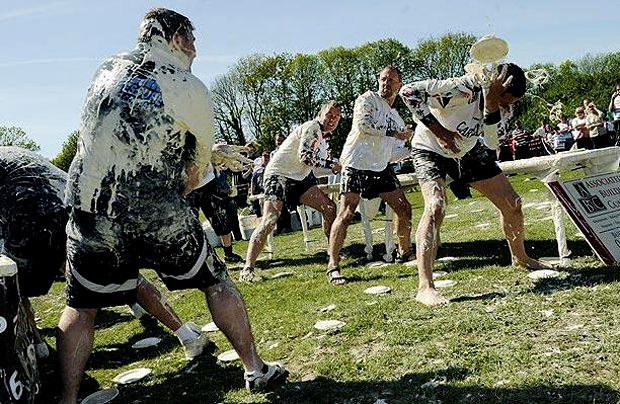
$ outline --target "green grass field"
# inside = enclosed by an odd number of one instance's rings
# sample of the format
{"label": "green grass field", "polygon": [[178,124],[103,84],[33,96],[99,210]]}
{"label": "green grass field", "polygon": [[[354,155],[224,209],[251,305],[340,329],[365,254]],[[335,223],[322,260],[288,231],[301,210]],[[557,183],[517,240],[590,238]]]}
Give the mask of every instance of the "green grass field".
{"label": "green grass field", "polygon": [[[567,233],[574,260],[573,268],[563,269],[561,278],[535,283],[527,277],[527,271],[511,267],[507,244],[503,239],[494,207],[486,199],[474,194],[474,198],[450,203],[447,214],[459,215],[443,222],[441,255],[459,259],[435,267],[448,273],[443,279],[455,280],[454,286],[441,290],[453,303],[441,308],[427,308],[414,301],[418,277],[414,268],[396,264],[381,268],[365,268],[361,225],[351,226],[345,246],[351,257],[343,261],[343,273],[356,281],[339,288],[326,283],[326,241],[319,228],[310,231],[315,240],[309,252],[304,249],[301,232],[275,237],[276,253],[272,261],[262,259],[259,272],[267,279],[262,283],[238,286],[245,297],[260,353],[267,360],[283,362],[291,372],[288,383],[267,394],[249,395],[244,389],[240,362],[224,367],[215,360],[215,355],[205,355],[191,363],[185,361],[176,336],[153,321],[143,325],[131,316],[127,307],[103,310],[98,318],[94,352],[89,360],[86,379],[82,382],[82,395],[114,386],[113,377],[123,371],[142,366],[152,369],[152,376],[139,383],[122,387],[115,403],[341,403],[345,404],[453,403],[616,403],[620,398],[620,288],[618,268],[603,266],[567,219]],[[520,176],[510,179],[523,199],[527,234],[526,248],[533,257],[558,256],[549,209],[537,209],[527,204],[544,201],[546,191],[540,182]],[[33,302],[46,342],[55,347],[55,328],[64,303],[63,284],[57,283],[50,294]],[[203,325],[211,321],[202,293],[195,291],[166,293],[181,318]],[[58,391],[55,349],[51,358],[42,364],[43,402],[52,403]],[[317,320],[338,319],[347,324],[337,332],[321,332],[312,328]],[[153,350],[132,350],[131,343],[149,336],[163,337],[162,343]],[[415,227],[423,206],[419,192],[410,192]],[[364,294],[366,287],[383,284],[392,288],[391,294],[375,296]],[[215,354],[232,348],[220,332],[211,334],[218,347]],[[376,260],[383,254],[382,233],[375,237]],[[293,271],[294,276],[272,280],[270,276],[281,271]],[[234,250],[243,255],[248,243],[237,243]],[[321,314],[320,309],[335,303],[336,309]],[[479,223],[491,223],[488,229],[473,228]],[[273,261],[284,261],[284,265],[269,267]],[[372,228],[383,227],[378,219]],[[146,271],[148,277],[155,280],[153,272]]]}

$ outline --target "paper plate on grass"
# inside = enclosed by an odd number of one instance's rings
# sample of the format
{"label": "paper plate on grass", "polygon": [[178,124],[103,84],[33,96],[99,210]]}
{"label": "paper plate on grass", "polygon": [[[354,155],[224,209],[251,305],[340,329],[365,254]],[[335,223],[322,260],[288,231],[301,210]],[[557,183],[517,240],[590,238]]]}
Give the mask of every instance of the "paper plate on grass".
{"label": "paper plate on grass", "polygon": [[381,261],[375,261],[367,264],[364,266],[371,268],[379,268],[384,267],[389,265],[388,263]]}
{"label": "paper plate on grass", "polygon": [[439,280],[434,282],[435,286],[435,287],[440,288],[449,287],[454,285],[455,283],[455,281],[451,280]]}
{"label": "paper plate on grass", "polygon": [[134,343],[131,347],[134,349],[140,349],[157,346],[161,341],[161,338],[155,337],[150,337],[138,341]]}
{"label": "paper plate on grass", "polygon": [[319,330],[334,330],[339,329],[345,326],[345,323],[341,321],[337,320],[326,320],[322,321],[318,321],[313,327]]}
{"label": "paper plate on grass", "polygon": [[219,329],[215,323],[214,322],[210,322],[201,328],[201,331],[206,332],[212,332],[219,331]]}
{"label": "paper plate on grass", "polygon": [[291,272],[281,272],[274,274],[272,277],[272,279],[276,279],[281,278],[292,276],[294,274]]}
{"label": "paper plate on grass", "polygon": [[375,286],[367,288],[364,292],[367,294],[377,295],[382,294],[386,294],[391,292],[391,288],[390,288],[386,286],[378,285],[379,286]]}
{"label": "paper plate on grass", "polygon": [[408,261],[403,264],[404,266],[411,267],[417,267],[417,260],[411,260],[413,261]]}
{"label": "paper plate on grass", "polygon": [[88,396],[81,401],[81,404],[103,404],[107,403],[111,401],[118,396],[120,390],[113,388],[109,389],[106,389],[98,391]]}
{"label": "paper plate on grass", "polygon": [[479,224],[474,226],[475,228],[480,229],[486,229],[491,227],[492,226],[488,223],[481,223]]}
{"label": "paper plate on grass", "polygon": [[455,261],[458,259],[455,257],[448,256],[446,257],[442,257],[437,259],[438,262],[450,262]]}
{"label": "paper plate on grass", "polygon": [[433,278],[433,279],[445,276],[446,274],[447,276],[447,272],[443,271],[434,271],[432,276]]}
{"label": "paper plate on grass", "polygon": [[527,276],[531,279],[535,280],[546,279],[556,278],[559,277],[560,273],[558,271],[545,269],[543,270],[538,270],[530,272]]}
{"label": "paper plate on grass", "polygon": [[113,381],[119,384],[130,384],[138,381],[144,378],[149,375],[152,371],[148,368],[137,368],[122,373],[116,376]]}
{"label": "paper plate on grass", "polygon": [[217,359],[222,362],[231,362],[239,359],[239,356],[237,352],[233,349],[233,350],[226,351],[218,355]]}
{"label": "paper plate on grass", "polygon": [[448,215],[447,216],[446,214],[445,219],[449,219],[458,217],[458,214],[450,214]]}
{"label": "paper plate on grass", "polygon": [[284,264],[286,262],[282,261],[276,261],[272,263],[268,266],[273,267],[280,266]]}

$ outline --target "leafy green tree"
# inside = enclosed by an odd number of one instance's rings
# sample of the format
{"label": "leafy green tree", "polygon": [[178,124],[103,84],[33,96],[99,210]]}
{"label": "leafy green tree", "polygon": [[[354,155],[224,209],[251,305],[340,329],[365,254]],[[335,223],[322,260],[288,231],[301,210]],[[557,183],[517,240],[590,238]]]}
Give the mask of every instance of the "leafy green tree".
{"label": "leafy green tree", "polygon": [[22,128],[14,126],[0,126],[0,146],[16,146],[31,150],[36,151],[40,150],[40,146],[33,140],[29,136]]}
{"label": "leafy green tree", "polygon": [[429,38],[420,41],[412,51],[412,56],[415,69],[414,75],[420,79],[445,79],[460,76],[465,73],[464,68],[470,61],[469,49],[477,39],[473,34],[458,32],[456,33],[448,33],[438,38]]}
{"label": "leafy green tree", "polygon": [[80,135],[80,132],[77,130],[72,132],[64,143],[61,152],[50,162],[67,173],[77,151],[77,147]]}

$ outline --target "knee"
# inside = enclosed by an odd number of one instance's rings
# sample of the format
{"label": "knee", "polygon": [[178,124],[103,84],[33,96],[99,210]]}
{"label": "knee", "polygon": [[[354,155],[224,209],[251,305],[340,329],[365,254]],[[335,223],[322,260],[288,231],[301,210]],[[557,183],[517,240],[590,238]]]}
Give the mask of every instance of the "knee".
{"label": "knee", "polygon": [[438,222],[444,219],[446,207],[446,203],[445,199],[441,198],[435,198],[426,205],[425,211],[430,218],[431,222]]}
{"label": "knee", "polygon": [[354,218],[354,211],[350,209],[347,209],[343,210],[340,216],[341,221],[345,226],[349,226],[353,220]]}
{"label": "knee", "polygon": [[506,204],[504,208],[503,214],[507,214],[513,216],[522,216],[522,202],[521,198],[517,195],[513,197],[506,198]]}

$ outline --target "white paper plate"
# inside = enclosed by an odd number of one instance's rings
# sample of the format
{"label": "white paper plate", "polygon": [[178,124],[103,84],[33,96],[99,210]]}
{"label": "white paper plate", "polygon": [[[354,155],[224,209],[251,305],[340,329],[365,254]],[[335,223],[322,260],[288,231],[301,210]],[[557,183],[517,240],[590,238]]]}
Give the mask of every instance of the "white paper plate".
{"label": "white paper plate", "polygon": [[119,384],[128,384],[133,383],[142,379],[149,375],[151,373],[151,369],[147,368],[136,368],[138,369],[133,369],[122,373],[116,376],[113,381]]}
{"label": "white paper plate", "polygon": [[453,286],[455,283],[455,281],[451,280],[437,280],[439,281],[435,281],[434,284],[436,288],[441,288]]}
{"label": "white paper plate", "polygon": [[222,362],[231,362],[239,359],[239,356],[237,352],[233,349],[233,350],[226,351],[218,355],[217,359]]}
{"label": "white paper plate", "polygon": [[527,276],[531,279],[535,280],[544,279],[555,278],[559,277],[560,273],[558,271],[545,269],[543,270],[538,270],[530,272]]}
{"label": "white paper plate", "polygon": [[433,278],[433,279],[445,276],[446,274],[447,276],[447,272],[443,271],[434,271],[432,276]]}
{"label": "white paper plate", "polygon": [[155,337],[150,337],[138,341],[134,343],[131,347],[134,349],[139,349],[151,347],[156,346],[161,342],[161,338]]}
{"label": "white paper plate", "polygon": [[491,227],[492,226],[488,223],[481,223],[479,224],[474,226],[475,228],[480,229],[486,229]]}
{"label": "white paper plate", "polygon": [[1,316],[0,317],[0,334],[4,332],[7,328],[7,322],[5,318]]}
{"label": "white paper plate", "polygon": [[469,202],[468,205],[471,206],[475,205],[479,202],[475,201],[471,201],[473,202]]}
{"label": "white paper plate", "polygon": [[524,210],[525,208],[529,208],[533,207],[538,206],[538,203],[532,202],[530,203],[528,203],[524,205],[523,206]]}
{"label": "white paper plate", "polygon": [[214,322],[210,322],[201,328],[201,331],[206,332],[212,332],[219,331],[219,329],[215,323]]}
{"label": "white paper plate", "polygon": [[364,266],[371,268],[379,268],[384,267],[389,265],[388,263],[381,261],[375,261],[367,264]]}
{"label": "white paper plate", "polygon": [[438,262],[449,262],[456,261],[457,259],[456,257],[448,256],[446,257],[442,257],[437,259]]}
{"label": "white paper plate", "polygon": [[477,209],[470,211],[470,213],[480,213],[484,212],[484,209]]}
{"label": "white paper plate", "polygon": [[391,288],[390,288],[386,286],[378,285],[379,286],[375,286],[367,288],[364,292],[367,294],[371,294],[375,295],[382,294],[386,294],[391,292]]}
{"label": "white paper plate", "polygon": [[342,328],[345,324],[344,322],[337,320],[323,320],[325,321],[320,321],[315,324],[314,327],[315,328],[319,330],[333,330]]}
{"label": "white paper plate", "polygon": [[294,274],[291,272],[281,272],[274,274],[272,277],[272,279],[274,279],[286,277],[292,276]]}
{"label": "white paper plate", "polygon": [[505,58],[509,52],[509,48],[507,42],[492,35],[481,37],[470,49],[470,55],[473,60],[479,63],[484,64],[495,63]]}
{"label": "white paper plate", "polygon": [[98,391],[88,396],[81,401],[81,404],[103,404],[107,403],[111,401],[118,396],[119,390],[113,388],[110,389],[106,389]]}
{"label": "white paper plate", "polygon": [[334,310],[337,306],[335,304],[331,304],[327,306],[318,310],[321,313],[325,313]]}
{"label": "white paper plate", "polygon": [[411,260],[413,261],[408,261],[403,264],[404,266],[411,267],[417,267],[417,260]]}
{"label": "white paper plate", "polygon": [[280,266],[284,264],[286,262],[282,261],[276,261],[272,263],[268,266],[273,267]]}
{"label": "white paper plate", "polygon": [[447,216],[446,214],[445,219],[449,219],[458,217],[458,214],[450,214],[448,215]]}

